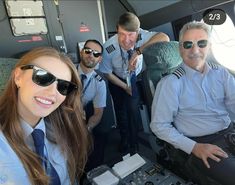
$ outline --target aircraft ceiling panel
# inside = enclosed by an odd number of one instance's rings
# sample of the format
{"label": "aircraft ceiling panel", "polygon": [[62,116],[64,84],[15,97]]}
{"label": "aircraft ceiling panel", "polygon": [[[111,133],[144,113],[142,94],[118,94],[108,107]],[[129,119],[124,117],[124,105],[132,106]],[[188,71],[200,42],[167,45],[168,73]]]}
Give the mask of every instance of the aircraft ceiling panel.
{"label": "aircraft ceiling panel", "polygon": [[153,11],[170,5],[178,2],[182,0],[127,0],[129,4],[133,7],[136,12],[138,16],[140,16],[142,15]]}

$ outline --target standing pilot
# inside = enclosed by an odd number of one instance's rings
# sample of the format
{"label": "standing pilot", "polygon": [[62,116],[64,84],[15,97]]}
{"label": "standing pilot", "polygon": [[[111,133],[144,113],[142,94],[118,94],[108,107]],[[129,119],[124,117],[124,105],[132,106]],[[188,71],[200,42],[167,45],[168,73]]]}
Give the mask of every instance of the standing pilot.
{"label": "standing pilot", "polygon": [[119,147],[120,152],[124,153],[128,152],[135,153],[138,149],[137,136],[137,132],[139,113],[138,105],[139,99],[138,90],[136,87],[136,76],[141,72],[143,59],[142,52],[145,47],[156,42],[169,41],[169,39],[167,35],[163,33],[150,32],[140,28],[140,22],[137,16],[132,13],[128,12],[120,16],[117,26],[117,34],[110,38],[104,45],[103,61],[100,65],[100,71],[103,72],[109,81],[109,87],[114,103],[117,118],[117,122],[120,129],[121,141]]}

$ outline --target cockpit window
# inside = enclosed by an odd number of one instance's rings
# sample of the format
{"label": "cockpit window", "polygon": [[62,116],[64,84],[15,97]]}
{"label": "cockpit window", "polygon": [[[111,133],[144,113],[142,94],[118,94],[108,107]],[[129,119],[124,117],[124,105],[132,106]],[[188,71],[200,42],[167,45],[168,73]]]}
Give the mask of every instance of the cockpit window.
{"label": "cockpit window", "polygon": [[235,29],[234,24],[228,14],[227,13],[226,21],[221,25],[213,25],[212,28],[212,51],[213,55],[217,61],[219,63],[227,68],[232,71],[235,72]]}

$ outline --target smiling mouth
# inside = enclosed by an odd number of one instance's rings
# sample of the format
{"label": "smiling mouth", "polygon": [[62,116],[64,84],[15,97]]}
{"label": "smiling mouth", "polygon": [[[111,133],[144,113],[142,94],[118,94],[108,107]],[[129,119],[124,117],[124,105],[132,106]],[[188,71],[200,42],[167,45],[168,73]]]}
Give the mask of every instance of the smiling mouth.
{"label": "smiling mouth", "polygon": [[46,105],[50,105],[54,104],[53,101],[46,100],[38,97],[35,97],[35,100],[41,103]]}

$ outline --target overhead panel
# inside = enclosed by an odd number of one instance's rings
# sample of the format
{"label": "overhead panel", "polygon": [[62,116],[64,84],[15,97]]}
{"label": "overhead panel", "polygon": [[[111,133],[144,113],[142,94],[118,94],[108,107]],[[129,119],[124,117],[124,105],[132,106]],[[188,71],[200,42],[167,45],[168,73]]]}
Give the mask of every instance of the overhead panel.
{"label": "overhead panel", "polygon": [[47,31],[46,22],[44,18],[25,18],[23,19],[17,18],[13,19],[10,19],[11,27],[14,35],[17,36],[25,35],[38,34],[46,34],[48,30]]}
{"label": "overhead panel", "polygon": [[13,34],[16,36],[28,35],[37,34],[47,34],[48,31],[46,23],[46,19],[43,8],[43,4],[41,0],[33,1],[25,0],[17,1],[7,0],[6,2],[5,0],[6,7],[12,30]]}
{"label": "overhead panel", "polygon": [[24,0],[16,1],[8,0],[6,1],[5,1],[7,8],[8,16],[13,17],[17,17],[22,16],[20,17],[27,16],[45,16],[44,13],[43,9],[43,5],[42,1],[36,1]]}

